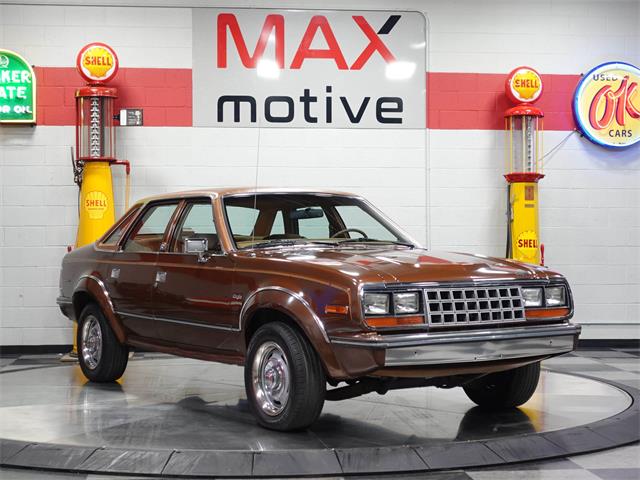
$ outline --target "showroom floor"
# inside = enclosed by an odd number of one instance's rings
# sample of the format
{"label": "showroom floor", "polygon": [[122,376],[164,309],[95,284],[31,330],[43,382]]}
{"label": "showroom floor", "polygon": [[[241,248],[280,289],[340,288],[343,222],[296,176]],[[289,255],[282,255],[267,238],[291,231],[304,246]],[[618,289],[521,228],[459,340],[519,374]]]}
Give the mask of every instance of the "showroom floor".
{"label": "showroom floor", "polygon": [[[640,445],[636,444],[597,453],[573,456],[561,459],[488,468],[407,475],[403,473],[402,478],[425,478],[434,480],[482,479],[493,480],[519,478],[556,480],[586,479],[617,480],[640,479]],[[635,388],[640,388],[640,349],[587,349],[545,362],[546,367],[556,372],[572,372],[605,379]],[[57,355],[25,355],[0,358],[0,373],[21,372],[36,376],[54,374],[50,368],[60,365]],[[176,359],[155,354],[136,354],[133,360],[139,368],[153,368],[153,362],[167,366],[165,375],[171,377],[172,368],[177,373],[184,369],[188,371],[194,370],[193,365],[184,364],[182,359]],[[0,475],[3,479],[28,479],[51,478],[55,479],[88,478],[115,478],[111,476],[38,472],[32,470],[2,469]],[[38,415],[40,428],[48,429],[52,432],[33,432],[34,436],[60,431],[55,411],[33,411]],[[4,416],[2,428],[6,431],[14,429],[10,438],[29,437],[28,425],[20,431],[20,421]],[[577,390],[584,387],[579,383],[570,383],[575,377],[548,374],[547,382],[551,391],[554,382],[567,381],[567,389]],[[161,380],[153,381],[153,387],[163,392],[162,400],[169,405],[176,400],[171,396],[177,393],[167,393]],[[0,393],[0,397],[11,397],[22,387],[18,384],[11,384],[10,388]],[[582,418],[588,414],[576,400],[575,405],[576,414]],[[447,435],[445,422],[432,424],[441,430],[439,435]],[[459,421],[454,410],[446,410],[457,426]],[[563,405],[549,405],[549,411],[561,412]],[[107,446],[111,441],[123,440],[106,436],[102,439]],[[70,424],[69,428],[73,428],[73,422],[79,422],[77,418],[62,419]],[[156,438],[151,437],[161,448],[163,439],[161,435]],[[105,416],[99,420],[105,424],[115,420]],[[443,408],[436,403],[430,403],[429,410]],[[43,387],[40,395],[54,395]],[[338,441],[329,436],[324,436],[321,441]],[[197,432],[189,440],[193,442],[199,442]],[[79,400],[96,403],[95,398],[84,398]],[[73,432],[82,442],[84,433]],[[69,398],[63,402],[79,402],[78,398]],[[62,443],[60,437],[45,440]],[[31,383],[28,375],[22,377],[27,384]],[[259,436],[259,430],[256,431],[247,437]],[[199,448],[196,443],[183,448]],[[611,397],[611,404],[621,400]],[[223,383],[233,388],[234,382]],[[85,426],[87,419],[79,419]],[[548,421],[554,419],[550,414]],[[460,435],[461,430],[453,433]],[[342,401],[336,405],[345,405]],[[106,392],[107,396],[114,392]],[[380,476],[374,478],[390,478]]]}

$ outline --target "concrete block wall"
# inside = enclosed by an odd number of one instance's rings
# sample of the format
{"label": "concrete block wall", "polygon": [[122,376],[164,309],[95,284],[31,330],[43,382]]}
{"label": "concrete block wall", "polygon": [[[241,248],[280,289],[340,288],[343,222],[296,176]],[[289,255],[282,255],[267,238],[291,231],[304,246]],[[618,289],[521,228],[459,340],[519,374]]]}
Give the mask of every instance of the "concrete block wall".
{"label": "concrete block wall", "polygon": [[[74,144],[74,130],[68,118],[73,112],[72,85],[82,83],[72,70],[77,51],[89,41],[103,41],[116,48],[123,70],[117,80],[123,84],[121,104],[132,107],[145,104],[145,127],[118,129],[118,156],[133,161],[132,199],[160,192],[206,186],[253,185],[259,153],[259,185],[349,189],[367,196],[420,241],[435,249],[475,252],[500,256],[504,253],[506,188],[503,179],[504,151],[499,83],[507,72],[525,63],[554,78],[550,86],[570,92],[579,74],[604,61],[619,60],[640,64],[640,8],[637,2],[610,2],[549,0],[535,3],[404,1],[394,3],[393,8],[423,11],[428,18],[427,59],[429,74],[454,75],[461,83],[430,84],[428,129],[386,131],[321,129],[256,129],[190,128],[190,87],[192,6],[214,6],[213,2],[170,2],[174,8],[102,6],[89,0],[86,6],[0,4],[0,46],[17,51],[43,71],[41,113],[46,125],[0,127],[0,345],[71,344],[71,327],[55,307],[59,264],[67,245],[74,242],[77,222],[77,190],[72,181],[69,147]],[[565,273],[572,283],[577,306],[575,319],[585,325],[585,338],[639,338],[640,270],[640,150],[610,153],[573,134],[569,110],[553,98],[553,87],[546,94],[549,131],[545,133],[545,150],[567,140],[546,162],[547,177],[541,182],[541,221],[548,265]],[[150,69],[163,69],[185,81],[182,101],[164,94],[155,76],[151,86],[147,84]],[[234,7],[348,8],[342,1],[317,3],[299,0],[265,4],[246,2],[216,5]],[[388,9],[387,2],[372,0],[352,4],[357,9]],[[122,171],[116,170],[115,184],[119,213],[122,205]],[[176,77],[165,78],[166,84],[175,84]],[[523,34],[523,17],[529,27]]]}

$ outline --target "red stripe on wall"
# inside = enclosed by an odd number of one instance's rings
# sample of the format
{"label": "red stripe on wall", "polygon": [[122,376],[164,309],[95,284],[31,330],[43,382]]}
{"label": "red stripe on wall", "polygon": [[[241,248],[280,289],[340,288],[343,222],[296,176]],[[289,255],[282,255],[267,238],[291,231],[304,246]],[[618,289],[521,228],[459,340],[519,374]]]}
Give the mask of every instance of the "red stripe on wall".
{"label": "red stripe on wall", "polygon": [[[427,127],[431,129],[461,129],[502,130],[504,126],[504,111],[512,106],[504,92],[505,74],[431,72],[427,74]],[[115,80],[108,85],[118,88],[119,98],[115,101],[116,112],[121,108],[143,108],[145,126],[192,126],[192,88],[191,69],[121,68]],[[37,102],[39,125],[75,125],[75,90],[85,84],[73,67],[35,67],[38,84]],[[542,98],[535,104],[545,112],[544,130],[573,130],[575,126],[572,114],[572,96],[580,77],[576,75],[549,75],[542,75],[544,90]]]}
{"label": "red stripe on wall", "polygon": [[[116,113],[122,108],[143,108],[144,126],[192,126],[192,92],[191,69],[160,69],[138,68],[121,68],[115,80],[109,83],[109,87],[117,87],[119,96],[115,102]],[[35,71],[38,83],[37,102],[37,111],[38,125],[75,125],[75,91],[86,84],[73,67],[36,67]]]}
{"label": "red stripe on wall", "polygon": [[[427,126],[432,129],[459,129],[500,130],[504,129],[504,111],[513,106],[505,95],[505,80],[508,74],[464,73],[448,73],[432,72],[427,74],[428,109]],[[541,98],[535,105],[545,113],[544,130],[574,130],[575,126],[572,111],[572,103],[573,93],[580,78],[580,75],[559,75],[550,74],[542,76],[544,90]]]}

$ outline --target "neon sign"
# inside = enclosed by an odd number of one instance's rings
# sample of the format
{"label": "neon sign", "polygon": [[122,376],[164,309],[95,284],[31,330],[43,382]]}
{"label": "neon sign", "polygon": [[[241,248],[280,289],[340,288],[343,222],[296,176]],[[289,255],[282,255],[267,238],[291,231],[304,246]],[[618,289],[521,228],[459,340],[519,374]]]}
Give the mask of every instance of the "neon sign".
{"label": "neon sign", "polygon": [[0,123],[36,123],[36,77],[30,64],[18,54],[8,50],[0,49]]}
{"label": "neon sign", "polygon": [[624,148],[629,147],[640,142],[640,69],[630,64],[619,62],[610,62],[595,67],[582,78],[576,89],[573,106],[575,119],[579,130],[592,142],[599,145],[612,148]]}

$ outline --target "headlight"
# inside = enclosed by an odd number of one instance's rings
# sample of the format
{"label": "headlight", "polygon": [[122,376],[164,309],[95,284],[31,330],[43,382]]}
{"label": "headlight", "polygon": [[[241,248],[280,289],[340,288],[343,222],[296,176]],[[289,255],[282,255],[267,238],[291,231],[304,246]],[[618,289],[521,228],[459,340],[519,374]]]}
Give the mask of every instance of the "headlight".
{"label": "headlight", "polygon": [[552,287],[547,287],[545,290],[545,302],[547,307],[566,306],[566,292],[564,286],[554,286]]}
{"label": "headlight", "polygon": [[541,307],[543,303],[543,299],[542,288],[538,287],[534,288],[522,288],[522,293],[525,307]]}
{"label": "headlight", "polygon": [[383,314],[389,314],[390,297],[388,294],[370,293],[365,293],[363,299],[364,310],[365,314],[372,314],[376,315]]}
{"label": "headlight", "polygon": [[417,313],[419,310],[419,296],[417,292],[413,292],[409,293],[394,293],[394,314],[408,314]]}

